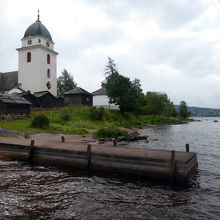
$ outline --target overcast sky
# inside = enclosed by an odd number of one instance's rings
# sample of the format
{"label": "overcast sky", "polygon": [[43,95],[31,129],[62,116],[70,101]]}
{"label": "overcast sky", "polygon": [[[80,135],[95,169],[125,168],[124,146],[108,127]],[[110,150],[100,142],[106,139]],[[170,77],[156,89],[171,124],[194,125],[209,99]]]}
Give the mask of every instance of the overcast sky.
{"label": "overcast sky", "polygon": [[127,76],[132,79],[136,78],[140,79],[143,91],[154,91],[165,92],[175,104],[179,104],[181,100],[185,100],[189,106],[209,107],[220,108],[220,1],[214,0],[87,0],[0,0],[0,72],[14,71],[18,69],[18,55],[16,49],[21,47],[21,39],[29,26],[36,21],[38,7],[40,11],[40,20],[48,29],[55,43],[55,49],[59,54],[57,58],[57,69],[58,77],[64,68],[73,75],[74,79],[79,86],[90,92],[99,89],[104,78],[104,69],[107,62],[107,56],[111,57],[117,64],[120,74]]}

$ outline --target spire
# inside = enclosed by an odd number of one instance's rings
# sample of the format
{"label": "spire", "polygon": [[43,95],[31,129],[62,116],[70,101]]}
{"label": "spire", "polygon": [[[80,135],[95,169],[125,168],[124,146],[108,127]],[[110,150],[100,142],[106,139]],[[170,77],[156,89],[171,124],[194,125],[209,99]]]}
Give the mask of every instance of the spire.
{"label": "spire", "polygon": [[37,18],[38,22],[40,17],[39,13],[40,13],[38,8],[38,13]]}

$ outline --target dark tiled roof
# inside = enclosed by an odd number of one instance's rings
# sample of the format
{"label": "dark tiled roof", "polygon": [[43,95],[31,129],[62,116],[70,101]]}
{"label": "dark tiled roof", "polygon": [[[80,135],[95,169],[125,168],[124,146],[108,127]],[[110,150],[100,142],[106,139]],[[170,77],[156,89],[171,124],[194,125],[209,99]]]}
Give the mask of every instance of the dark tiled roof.
{"label": "dark tiled roof", "polygon": [[28,27],[24,35],[24,38],[30,36],[38,36],[36,35],[42,36],[48,38],[51,42],[52,40],[52,38],[49,32],[46,27],[42,24],[40,20],[37,20],[37,21],[33,23],[33,24]]}
{"label": "dark tiled roof", "polygon": [[33,94],[29,92],[23,91],[25,92],[19,93],[12,93],[15,94],[16,96],[23,97],[27,95],[29,95],[35,97],[34,94]]}
{"label": "dark tiled roof", "polygon": [[36,97],[41,97],[48,93],[52,95],[49,91],[42,91],[38,92],[35,92],[34,95]]}
{"label": "dark tiled roof", "polygon": [[104,88],[102,88],[97,90],[91,93],[94,95],[106,95],[106,89]]}
{"label": "dark tiled roof", "polygon": [[79,87],[77,87],[64,93],[65,95],[74,94],[83,94],[92,95],[92,94],[83,89]]}
{"label": "dark tiled roof", "polygon": [[12,72],[0,73],[0,91],[7,91],[17,86],[18,84],[18,71],[14,71]]}
{"label": "dark tiled roof", "polygon": [[20,104],[26,104],[30,105],[31,103],[24,98],[22,97],[16,96],[18,95],[10,94],[0,94],[0,99],[3,103],[7,103]]}

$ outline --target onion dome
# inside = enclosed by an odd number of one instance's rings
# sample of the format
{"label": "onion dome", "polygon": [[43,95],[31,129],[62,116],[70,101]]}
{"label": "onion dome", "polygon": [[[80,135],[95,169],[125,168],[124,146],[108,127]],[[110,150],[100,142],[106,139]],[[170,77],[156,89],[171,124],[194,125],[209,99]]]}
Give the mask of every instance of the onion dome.
{"label": "onion dome", "polygon": [[29,36],[42,36],[48,39],[53,43],[52,38],[49,32],[45,26],[43,25],[39,19],[39,14],[38,17],[37,21],[33,23],[33,24],[29,26],[25,32],[24,37],[25,38]]}

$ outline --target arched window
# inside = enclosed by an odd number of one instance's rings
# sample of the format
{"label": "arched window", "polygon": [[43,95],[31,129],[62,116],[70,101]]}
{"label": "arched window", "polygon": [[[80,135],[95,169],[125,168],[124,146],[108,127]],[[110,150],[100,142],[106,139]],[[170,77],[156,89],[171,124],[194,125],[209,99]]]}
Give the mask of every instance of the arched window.
{"label": "arched window", "polygon": [[50,78],[50,69],[47,69],[47,77]]}
{"label": "arched window", "polygon": [[51,55],[47,54],[47,64],[50,64],[50,56]]}
{"label": "arched window", "polygon": [[38,43],[41,43],[41,39],[38,39]]}
{"label": "arched window", "polygon": [[28,52],[27,55],[27,62],[31,62],[31,52]]}
{"label": "arched window", "polygon": [[51,89],[51,83],[49,82],[48,81],[46,85],[48,89]]}

